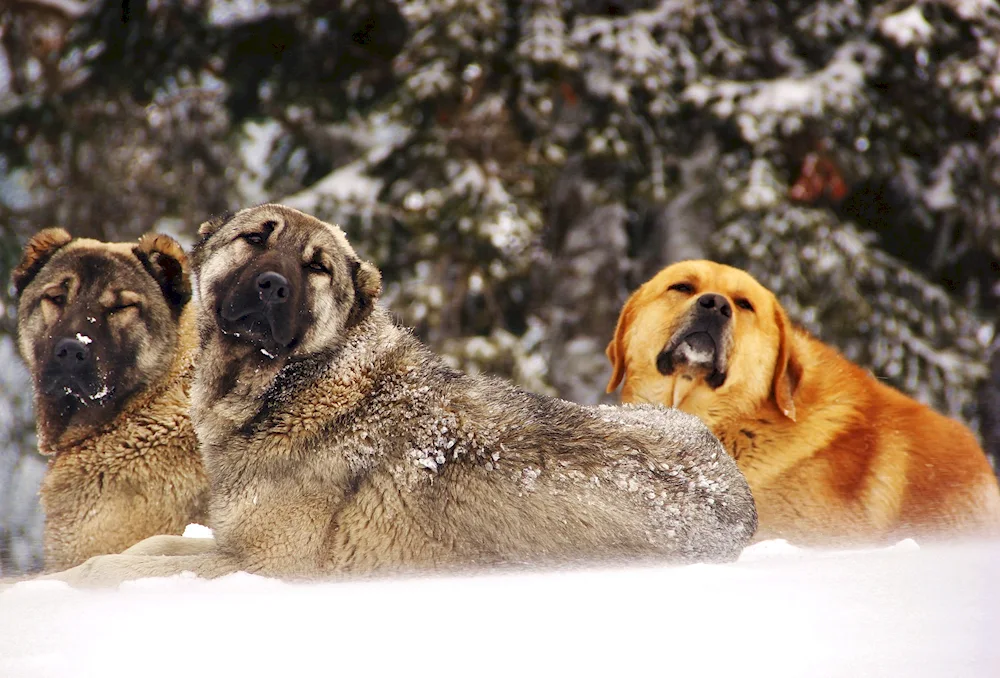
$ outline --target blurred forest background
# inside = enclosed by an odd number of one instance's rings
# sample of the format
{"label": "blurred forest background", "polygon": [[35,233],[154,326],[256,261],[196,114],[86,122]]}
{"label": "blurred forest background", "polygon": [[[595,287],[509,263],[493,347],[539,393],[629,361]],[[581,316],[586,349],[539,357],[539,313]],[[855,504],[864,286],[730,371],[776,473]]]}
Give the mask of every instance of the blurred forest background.
{"label": "blurred forest background", "polygon": [[[387,305],[462,369],[504,373],[528,388],[587,403],[602,400],[609,371],[603,352],[626,295],[665,264],[706,256],[745,268],[774,290],[798,322],[899,388],[972,426],[995,456],[1000,450],[1000,355],[995,351],[1000,251],[1000,10],[993,0],[794,1],[736,0],[329,0],[262,2],[255,0],[1,0],[0,5],[0,279],[7,281],[24,242],[41,227],[59,225],[80,236],[126,241],[154,228],[190,241],[197,224],[216,213],[265,201],[282,201],[342,225],[357,248],[385,272]],[[15,309],[5,282],[0,308],[0,574],[39,567],[41,518],[35,494],[45,463],[35,452],[28,379],[14,349]]]}

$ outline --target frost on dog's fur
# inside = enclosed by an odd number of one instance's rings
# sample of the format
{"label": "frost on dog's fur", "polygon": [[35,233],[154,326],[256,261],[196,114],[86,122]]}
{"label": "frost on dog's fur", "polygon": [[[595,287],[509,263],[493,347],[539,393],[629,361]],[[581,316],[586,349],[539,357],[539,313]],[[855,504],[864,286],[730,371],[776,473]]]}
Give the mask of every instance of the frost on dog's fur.
{"label": "frost on dog's fur", "polygon": [[[641,559],[725,561],[735,559],[754,533],[757,518],[747,484],[717,440],[697,418],[655,407],[587,407],[527,392],[497,378],[469,376],[451,369],[375,304],[381,284],[377,269],[359,259],[338,228],[286,207],[265,204],[204,225],[193,256],[201,302],[198,321],[201,353],[192,392],[192,413],[212,487],[211,521],[216,547],[153,539],[122,556],[97,559],[60,576],[76,583],[104,583],[189,570],[208,577],[238,570],[288,577],[348,575],[493,566]],[[257,300],[255,284],[280,272],[285,297],[269,306]],[[280,342],[269,329],[283,322]],[[158,553],[175,554],[170,558],[147,558]]]}

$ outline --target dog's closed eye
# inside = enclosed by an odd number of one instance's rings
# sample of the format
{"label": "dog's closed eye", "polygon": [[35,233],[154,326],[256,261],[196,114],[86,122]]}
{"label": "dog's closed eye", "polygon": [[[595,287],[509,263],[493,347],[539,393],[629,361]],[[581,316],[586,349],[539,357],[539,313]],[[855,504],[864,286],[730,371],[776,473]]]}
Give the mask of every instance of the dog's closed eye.
{"label": "dog's closed eye", "polygon": [[676,283],[668,287],[668,291],[678,291],[687,294],[694,293],[694,286],[689,283],[682,282],[680,283]]}
{"label": "dog's closed eye", "polygon": [[51,293],[47,293],[43,298],[47,301],[53,304],[58,307],[65,305],[66,301],[66,294],[61,292],[55,292]]}

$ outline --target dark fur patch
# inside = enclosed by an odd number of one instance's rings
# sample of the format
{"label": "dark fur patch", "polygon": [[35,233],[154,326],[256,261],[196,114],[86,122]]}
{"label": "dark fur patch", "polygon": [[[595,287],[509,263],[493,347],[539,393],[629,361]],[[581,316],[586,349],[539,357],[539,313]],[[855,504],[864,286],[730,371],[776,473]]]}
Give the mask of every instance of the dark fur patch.
{"label": "dark fur patch", "polygon": [[84,252],[74,261],[73,271],[77,273],[85,286],[97,285],[104,287],[108,281],[109,272],[107,262],[107,257],[112,253],[98,253]]}
{"label": "dark fur patch", "polygon": [[[291,349],[300,338],[301,329],[311,321],[308,298],[308,286],[303,269],[298,259],[278,250],[267,249],[256,256],[246,265],[235,269],[214,288],[215,298],[219,299],[217,322],[223,332],[232,336],[240,335],[246,342],[269,351],[283,353]],[[286,293],[281,303],[264,302],[259,286],[260,275],[277,274],[287,282]]]}
{"label": "dark fur patch", "polygon": [[259,407],[252,418],[239,429],[239,434],[248,437],[268,428],[270,415],[284,403],[291,395],[326,376],[329,371],[329,367],[335,360],[341,349],[337,348],[295,359],[290,359],[269,385],[263,396]]}
{"label": "dark fur patch", "polygon": [[174,312],[178,314],[191,299],[192,291],[186,256],[180,244],[166,235],[149,233],[142,237],[133,252],[146,271],[157,283]]}
{"label": "dark fur patch", "polygon": [[220,378],[215,382],[214,396],[219,399],[230,393],[235,387],[239,381],[239,373],[238,369],[240,360],[233,360],[230,367],[222,372]]}

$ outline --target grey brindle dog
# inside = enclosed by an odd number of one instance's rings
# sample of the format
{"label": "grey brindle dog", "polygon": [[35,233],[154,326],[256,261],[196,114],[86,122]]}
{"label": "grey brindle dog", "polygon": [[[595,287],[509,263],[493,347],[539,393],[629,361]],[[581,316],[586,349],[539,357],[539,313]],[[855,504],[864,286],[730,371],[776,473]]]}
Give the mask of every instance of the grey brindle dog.
{"label": "grey brindle dog", "polygon": [[526,392],[498,378],[468,376],[452,369],[375,304],[382,288],[380,272],[359,259],[339,228],[282,205],[263,205],[203,224],[193,257],[200,300],[198,323],[200,351],[192,394],[192,415],[210,480],[213,541],[156,536],[119,555],[96,558],[57,577],[79,584],[110,584],[126,579],[191,571],[208,578],[239,570],[290,578],[455,570],[462,568],[646,560],[674,562],[735,560],[756,530],[756,513],[747,482],[707,428],[696,417],[656,407],[587,407]]}

